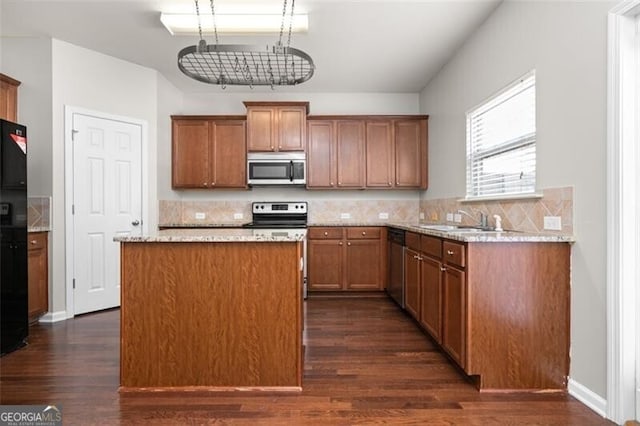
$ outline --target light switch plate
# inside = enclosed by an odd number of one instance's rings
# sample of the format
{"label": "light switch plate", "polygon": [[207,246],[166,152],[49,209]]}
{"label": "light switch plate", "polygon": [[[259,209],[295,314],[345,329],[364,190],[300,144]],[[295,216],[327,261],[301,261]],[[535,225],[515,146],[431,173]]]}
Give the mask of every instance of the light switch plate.
{"label": "light switch plate", "polygon": [[544,216],[544,229],[547,230],[562,230],[561,217],[557,216]]}
{"label": "light switch plate", "polygon": [[237,220],[239,219],[243,219],[243,213],[234,213],[233,218]]}
{"label": "light switch plate", "polygon": [[198,220],[204,220],[206,218],[206,214],[203,212],[196,212],[195,215],[195,219]]}
{"label": "light switch plate", "polygon": [[350,213],[341,213],[340,216],[341,219],[350,219],[351,217]]}
{"label": "light switch plate", "polygon": [[385,212],[380,212],[378,215],[379,219],[387,219],[389,218],[389,214]]}
{"label": "light switch plate", "polygon": [[424,212],[420,212],[419,215],[419,219],[422,220],[426,217],[425,216]]}
{"label": "light switch plate", "polygon": [[453,221],[453,213],[447,213],[446,216],[446,220],[449,221]]}
{"label": "light switch plate", "polygon": [[454,222],[457,223],[461,223],[462,221],[462,215],[460,214],[454,214]]}

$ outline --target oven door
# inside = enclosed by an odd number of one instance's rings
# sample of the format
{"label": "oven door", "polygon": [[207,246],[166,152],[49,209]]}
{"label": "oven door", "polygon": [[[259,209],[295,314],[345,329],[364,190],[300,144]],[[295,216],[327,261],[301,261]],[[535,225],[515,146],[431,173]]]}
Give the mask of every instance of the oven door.
{"label": "oven door", "polygon": [[288,158],[284,154],[281,159],[274,155],[263,155],[265,156],[249,157],[247,170],[248,182],[249,185],[306,185],[305,172],[305,162],[304,158]]}

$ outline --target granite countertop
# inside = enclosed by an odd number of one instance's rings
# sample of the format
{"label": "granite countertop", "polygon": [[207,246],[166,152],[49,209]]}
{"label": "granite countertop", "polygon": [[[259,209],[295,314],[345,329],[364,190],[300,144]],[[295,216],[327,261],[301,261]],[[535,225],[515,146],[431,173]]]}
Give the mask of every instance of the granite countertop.
{"label": "granite countertop", "polygon": [[575,242],[575,238],[570,235],[566,235],[550,233],[530,233],[506,230],[501,232],[491,231],[481,231],[477,232],[461,231],[443,231],[425,228],[420,226],[420,224],[410,223],[387,223],[387,226],[406,230],[417,233],[455,240],[463,242],[555,242],[570,243]]}
{"label": "granite countertop", "polygon": [[160,228],[171,229],[178,229],[201,228],[241,228],[247,222],[234,222],[232,223],[167,223],[158,225]]}
{"label": "granite countertop", "polygon": [[27,231],[30,233],[41,232],[49,232],[51,231],[50,227],[40,226],[41,227],[35,226],[31,227],[28,227]]}
{"label": "granite countertop", "polygon": [[115,237],[113,241],[122,242],[230,242],[292,242],[303,241],[306,237],[306,229],[300,229],[290,235],[285,235],[277,230],[249,229],[235,228],[237,229],[169,229],[156,231],[144,236],[129,236]]}

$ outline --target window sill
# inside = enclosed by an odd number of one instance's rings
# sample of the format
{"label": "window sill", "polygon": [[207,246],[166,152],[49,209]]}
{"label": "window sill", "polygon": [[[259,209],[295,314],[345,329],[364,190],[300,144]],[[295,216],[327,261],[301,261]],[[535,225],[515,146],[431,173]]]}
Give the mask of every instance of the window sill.
{"label": "window sill", "polygon": [[503,201],[520,200],[539,199],[543,198],[543,193],[528,193],[526,194],[497,195],[492,196],[474,197],[467,197],[459,199],[458,202],[463,203],[469,203],[489,201]]}

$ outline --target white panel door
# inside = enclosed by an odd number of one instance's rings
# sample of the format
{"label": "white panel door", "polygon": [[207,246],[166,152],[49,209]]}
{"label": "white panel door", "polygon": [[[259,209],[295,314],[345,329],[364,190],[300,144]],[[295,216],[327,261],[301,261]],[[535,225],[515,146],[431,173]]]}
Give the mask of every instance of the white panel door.
{"label": "white panel door", "polygon": [[73,184],[74,284],[74,314],[80,314],[120,306],[120,259],[119,244],[112,240],[117,235],[141,235],[142,202],[141,155],[142,130],[140,125],[73,113]]}

